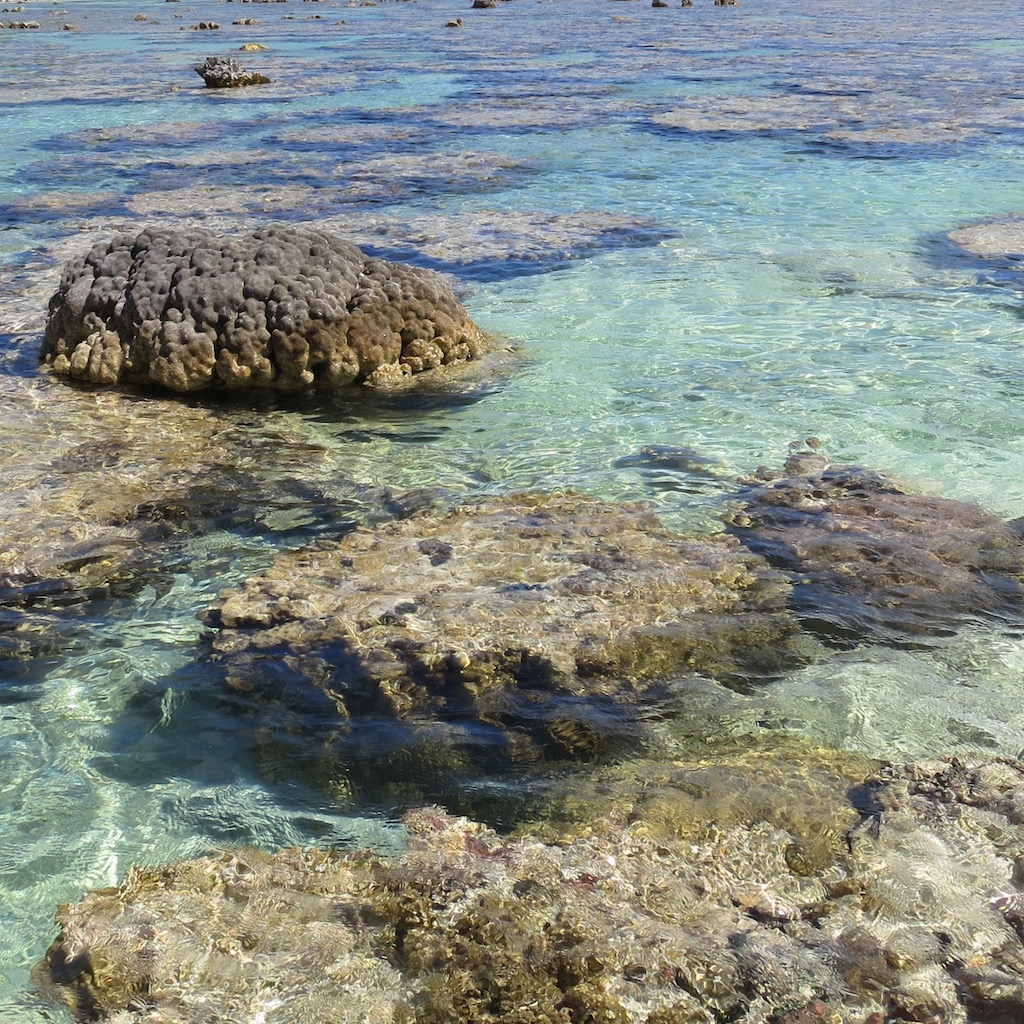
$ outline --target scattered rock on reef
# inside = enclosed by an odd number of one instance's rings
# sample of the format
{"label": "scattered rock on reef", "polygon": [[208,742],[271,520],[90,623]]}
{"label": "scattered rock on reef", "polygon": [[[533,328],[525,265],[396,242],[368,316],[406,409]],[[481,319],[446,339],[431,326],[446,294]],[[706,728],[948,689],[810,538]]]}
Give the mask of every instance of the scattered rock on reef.
{"label": "scattered rock on reef", "polygon": [[117,237],[69,263],[51,300],[41,360],[60,374],[99,383],[155,383],[178,392],[213,386],[294,388],[315,384],[396,383],[415,373],[472,359],[483,351],[484,337],[438,273],[369,257],[337,236],[303,226],[276,226],[238,238],[222,238],[201,230],[185,234],[160,228]]}
{"label": "scattered rock on reef", "polygon": [[[253,703],[273,729],[297,731],[332,722],[325,758],[373,787],[399,776],[414,783],[426,778],[426,769],[409,765],[447,744],[464,761],[482,757],[534,761],[541,755],[590,758],[625,738],[635,745],[635,715],[660,680],[690,672],[746,681],[767,677],[797,662],[799,635],[783,610],[789,593],[775,573],[725,535],[689,541],[665,529],[645,506],[606,504],[570,494],[562,496],[514,495],[463,506],[446,515],[422,514],[280,556],[270,570],[223,595],[200,616],[219,632],[212,639],[213,657],[224,663],[228,682],[239,694],[257,693]],[[391,721],[386,732],[400,737],[368,775],[364,763],[380,740],[364,722]],[[441,757],[440,772],[451,775],[459,758]]]}
{"label": "scattered rock on reef", "polygon": [[862,467],[832,463],[812,438],[809,446],[793,450],[782,473],[763,469],[746,482],[727,520],[732,533],[774,565],[794,573],[793,606],[802,619],[838,643],[870,636],[897,643],[919,642],[923,635],[949,633],[968,616],[993,615],[1021,622],[1024,569],[1024,534],[1019,523],[1005,523],[970,503],[906,492],[895,480]]}
{"label": "scattered rock on reef", "polygon": [[194,69],[203,79],[208,88],[237,88],[272,83],[269,78],[261,73],[245,70],[233,58],[217,57],[209,57]]}
{"label": "scattered rock on reef", "polygon": [[433,807],[406,814],[408,848],[397,858],[332,850],[237,851],[157,868],[132,868],[119,887],[97,891],[57,913],[61,932],[35,973],[39,984],[58,987],[81,1019],[137,1024],[152,1020],[189,1024],[214,1019],[264,1020],[278,1024],[332,1019],[433,1024],[462,1020],[480,1024],[591,1021],[658,1024],[783,1024],[876,1024],[880,1021],[1010,1021],[1024,1016],[1024,970],[1016,867],[1024,851],[1024,771],[1016,761],[970,764],[939,762],[888,767],[867,778],[859,790],[863,820],[847,831],[849,850],[823,868],[794,870],[785,857],[791,838],[785,829],[760,820],[709,830],[700,837],[663,830],[653,839],[641,814],[627,823],[611,815],[552,843],[527,832],[510,839]]}

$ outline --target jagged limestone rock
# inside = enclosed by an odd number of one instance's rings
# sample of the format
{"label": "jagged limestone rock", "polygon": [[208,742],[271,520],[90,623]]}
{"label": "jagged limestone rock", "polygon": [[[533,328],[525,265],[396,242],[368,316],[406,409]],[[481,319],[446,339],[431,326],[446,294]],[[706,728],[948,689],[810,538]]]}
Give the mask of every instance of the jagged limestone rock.
{"label": "jagged limestone rock", "polygon": [[[253,85],[270,84],[272,80],[261,73],[244,69],[234,58],[216,57],[208,57],[202,64],[197,66],[195,70],[203,79],[207,88],[239,88]],[[203,23],[193,27],[200,29],[215,29],[220,27],[217,23]]]}

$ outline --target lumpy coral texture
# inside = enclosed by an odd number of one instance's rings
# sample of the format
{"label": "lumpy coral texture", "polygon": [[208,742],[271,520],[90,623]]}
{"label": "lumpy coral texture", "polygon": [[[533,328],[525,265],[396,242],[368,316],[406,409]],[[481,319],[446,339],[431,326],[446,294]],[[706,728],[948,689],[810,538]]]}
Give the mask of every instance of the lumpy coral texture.
{"label": "lumpy coral texture", "polygon": [[482,352],[483,337],[440,274],[371,257],[335,235],[303,226],[269,226],[243,237],[224,238],[202,231],[147,230],[135,236],[121,235],[69,263],[51,303],[41,359],[56,372],[96,383],[154,383],[182,393],[219,384],[234,387],[268,386],[292,388],[317,384],[392,383],[414,373],[471,359]]}

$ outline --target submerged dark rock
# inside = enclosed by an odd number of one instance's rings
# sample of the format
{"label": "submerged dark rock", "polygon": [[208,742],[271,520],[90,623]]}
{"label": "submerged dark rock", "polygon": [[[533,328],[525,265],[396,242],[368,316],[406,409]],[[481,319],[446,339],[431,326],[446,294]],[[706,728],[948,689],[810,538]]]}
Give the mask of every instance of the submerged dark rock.
{"label": "submerged dark rock", "polygon": [[994,616],[1021,622],[1024,572],[1024,535],[1018,523],[1006,523],[970,503],[909,492],[896,480],[864,467],[834,463],[815,444],[792,452],[782,473],[763,469],[744,484],[727,519],[730,532],[772,564],[792,572],[794,607],[804,622],[839,643],[871,637],[904,644],[931,634],[949,633],[970,616]]}
{"label": "submerged dark rock", "polygon": [[[480,757],[532,763],[542,754],[589,758],[634,735],[637,704],[667,678],[691,671],[739,681],[767,677],[798,660],[793,624],[785,611],[788,589],[779,576],[725,535],[690,541],[666,530],[645,507],[596,502],[577,496],[512,495],[458,508],[447,515],[418,515],[280,556],[269,571],[226,593],[200,617],[217,630],[212,649],[237,694],[248,694],[279,738],[283,729],[331,728],[322,754],[307,739],[308,753],[379,788],[400,778],[408,788],[427,778],[427,763],[450,780]],[[369,773],[357,765],[380,722],[391,739]]]}
{"label": "submerged dark rock", "polygon": [[41,360],[56,372],[96,383],[155,383],[179,392],[212,386],[297,388],[314,384],[395,383],[422,371],[467,361],[483,352],[484,337],[438,273],[372,258],[335,235],[303,226],[265,227],[248,236],[226,239],[201,230],[184,233],[161,229],[117,237],[68,264],[50,306]]}
{"label": "submerged dark rock", "polygon": [[949,237],[954,243],[969,252],[986,259],[1000,259],[1014,261],[1019,266],[1019,262],[1024,259],[1024,213],[1016,212],[1000,217],[987,219],[963,226],[950,232]]}
{"label": "submerged dark rock", "polygon": [[331,1019],[390,1022],[534,1022],[615,1021],[624,1024],[794,1024],[1017,1020],[1024,1014],[1024,957],[1013,909],[1022,899],[1014,876],[1024,850],[1024,771],[1018,762],[936,763],[888,766],[861,779],[858,813],[839,787],[831,799],[855,820],[837,836],[835,859],[812,868],[786,859],[792,838],[785,828],[758,819],[694,832],[661,826],[649,831],[642,806],[629,821],[610,813],[553,838],[526,831],[509,838],[433,807],[407,814],[408,848],[396,858],[334,850],[239,850],[156,868],[131,868],[120,886],[91,893],[57,913],[61,932],[35,973],[39,984],[60,990],[81,1020],[194,1024],[213,1019],[265,1020],[269,1024]]}

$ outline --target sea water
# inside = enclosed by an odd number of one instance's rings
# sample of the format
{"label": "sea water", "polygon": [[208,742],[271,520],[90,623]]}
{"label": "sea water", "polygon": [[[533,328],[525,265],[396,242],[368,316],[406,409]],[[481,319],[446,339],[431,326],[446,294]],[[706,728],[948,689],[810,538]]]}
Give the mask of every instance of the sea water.
{"label": "sea water", "polygon": [[[11,648],[0,665],[0,1021],[63,1020],[29,993],[28,971],[50,942],[56,905],[118,880],[131,862],[157,863],[236,843],[399,846],[395,822],[261,769],[250,732],[211,691],[196,614],[221,589],[268,565],[277,551],[338,531],[339,525],[383,518],[375,494],[432,491],[450,502],[519,489],[579,489],[602,499],[651,501],[667,524],[690,534],[717,530],[734,481],[762,465],[780,467],[790,442],[814,434],[833,457],[896,474],[920,490],[980,504],[1003,519],[1024,515],[1024,422],[1019,351],[1024,339],[1022,279],[1009,263],[971,257],[948,241],[950,230],[1024,206],[1024,45],[1013,35],[1019,5],[1003,0],[961,8],[927,0],[839,5],[827,0],[741,0],[740,6],[653,9],[642,0],[512,0],[485,11],[451,0],[356,5],[26,1],[0,20],[39,20],[41,28],[0,31],[0,438],[7,503],[38,501],[41,516],[76,458],[102,489],[105,457],[124,480],[159,481],[165,445],[191,437],[193,417],[209,416],[232,440],[203,472],[236,489],[239,514],[153,540],[153,577],[118,595],[39,611],[47,644]],[[239,231],[271,220],[324,224],[378,254],[450,272],[475,322],[515,342],[513,365],[461,397],[401,401],[152,399],[75,389],[40,378],[36,359],[47,304],[65,259],[118,232],[156,223]],[[1022,754],[1024,638],[1012,629],[976,622],[922,650],[859,645],[754,692],[692,702],[705,730],[783,729],[880,758],[977,751]],[[275,82],[224,94],[205,89],[192,68],[209,54],[232,55]],[[675,472],[629,457],[654,444],[689,448],[701,472]],[[267,44],[265,53],[237,53],[246,40]]]}

